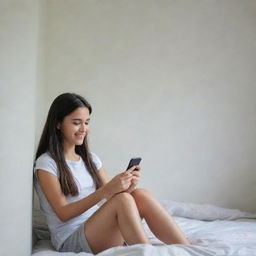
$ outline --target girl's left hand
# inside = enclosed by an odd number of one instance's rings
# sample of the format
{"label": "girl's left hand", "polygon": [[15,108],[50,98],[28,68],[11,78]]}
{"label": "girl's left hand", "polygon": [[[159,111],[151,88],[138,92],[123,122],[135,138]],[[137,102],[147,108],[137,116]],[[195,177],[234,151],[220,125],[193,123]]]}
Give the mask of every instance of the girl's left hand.
{"label": "girl's left hand", "polygon": [[137,170],[132,172],[133,177],[132,178],[130,187],[126,190],[127,193],[131,193],[136,187],[139,182],[140,178],[141,175],[140,170],[141,169],[139,165],[137,166],[136,167]]}

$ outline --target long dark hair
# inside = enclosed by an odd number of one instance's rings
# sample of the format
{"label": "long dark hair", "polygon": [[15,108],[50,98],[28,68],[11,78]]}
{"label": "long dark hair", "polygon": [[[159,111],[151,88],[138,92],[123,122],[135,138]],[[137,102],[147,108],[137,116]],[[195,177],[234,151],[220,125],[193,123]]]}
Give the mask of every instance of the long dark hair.
{"label": "long dark hair", "polygon": [[[73,176],[65,160],[63,153],[63,143],[61,133],[57,126],[64,118],[66,116],[73,112],[76,109],[80,107],[84,107],[88,108],[90,115],[92,111],[92,108],[88,101],[87,101],[81,96],[74,93],[65,93],[58,96],[53,102],[49,110],[47,118],[40,140],[38,148],[36,154],[36,159],[45,152],[49,153],[56,163],[59,171],[59,179],[62,191],[65,195],[69,195],[69,194],[73,196],[78,195],[78,188]],[[96,188],[99,188],[101,184],[100,180],[97,174],[97,170],[92,158],[88,145],[87,135],[84,140],[82,145],[76,145],[75,148],[76,153],[80,155],[86,166],[95,184]]]}

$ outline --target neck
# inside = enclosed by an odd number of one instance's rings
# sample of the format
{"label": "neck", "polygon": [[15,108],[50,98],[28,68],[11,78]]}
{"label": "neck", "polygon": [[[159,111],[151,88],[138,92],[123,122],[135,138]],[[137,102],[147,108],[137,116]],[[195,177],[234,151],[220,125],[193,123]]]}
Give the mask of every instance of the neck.
{"label": "neck", "polygon": [[64,158],[72,161],[77,161],[79,156],[78,155],[75,151],[75,145],[70,145],[64,144]]}

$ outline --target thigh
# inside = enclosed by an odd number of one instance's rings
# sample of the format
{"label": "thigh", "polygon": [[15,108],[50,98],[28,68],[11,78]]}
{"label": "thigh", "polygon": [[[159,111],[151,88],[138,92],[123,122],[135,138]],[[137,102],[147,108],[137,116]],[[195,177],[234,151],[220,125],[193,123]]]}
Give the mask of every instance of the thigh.
{"label": "thigh", "polygon": [[116,209],[118,201],[118,196],[116,196],[109,200],[86,221],[84,228],[85,235],[91,249],[94,253],[98,253],[106,249],[117,246],[120,246],[124,244],[124,239],[121,234],[118,226],[117,217],[117,213]]}

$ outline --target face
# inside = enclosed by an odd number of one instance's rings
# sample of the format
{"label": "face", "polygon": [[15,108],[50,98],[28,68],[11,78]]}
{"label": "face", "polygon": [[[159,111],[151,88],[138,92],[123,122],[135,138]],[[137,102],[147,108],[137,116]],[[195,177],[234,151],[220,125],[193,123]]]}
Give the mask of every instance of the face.
{"label": "face", "polygon": [[90,116],[88,108],[84,107],[79,107],[70,114],[65,117],[62,122],[58,124],[58,129],[62,130],[61,131],[64,142],[64,145],[73,146],[82,144],[86,135],[87,135],[89,130],[89,126]]}

